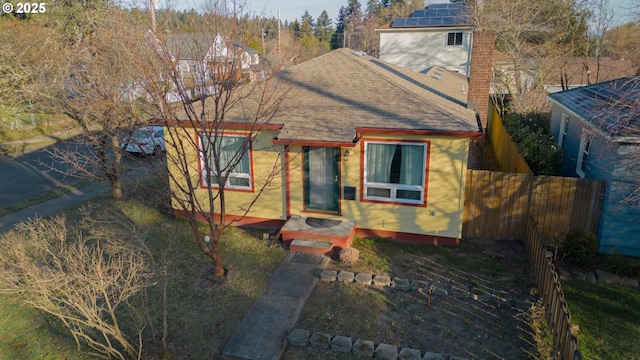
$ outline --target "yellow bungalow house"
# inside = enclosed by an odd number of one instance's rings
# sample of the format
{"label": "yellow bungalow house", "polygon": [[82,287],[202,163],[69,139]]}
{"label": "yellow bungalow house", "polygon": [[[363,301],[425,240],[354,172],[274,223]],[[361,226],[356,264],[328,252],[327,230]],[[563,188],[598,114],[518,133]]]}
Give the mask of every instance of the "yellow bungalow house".
{"label": "yellow bungalow house", "polygon": [[[281,90],[286,83],[287,91],[279,110],[273,113],[268,122],[251,142],[249,150],[238,163],[226,185],[226,216],[237,217],[240,223],[272,227],[284,225],[287,220],[305,218],[326,219],[355,224],[355,233],[362,236],[390,238],[401,241],[455,244],[461,239],[465,182],[469,149],[471,138],[482,136],[477,113],[468,107],[468,79],[463,75],[435,66],[425,73],[415,72],[348,49],[340,49],[281,71],[278,75]],[[226,133],[220,138],[231,147],[246,135],[247,114],[253,113],[250,99],[244,99],[226,113]],[[184,136],[196,137],[199,144],[208,141],[195,130],[186,129]],[[201,192],[205,195],[211,177],[201,172]],[[193,163],[202,162],[197,151],[193,148]],[[259,196],[249,211],[244,212],[259,192]],[[169,171],[177,170],[169,162]],[[173,156],[169,147],[167,157]],[[279,171],[273,172],[274,163]]]}

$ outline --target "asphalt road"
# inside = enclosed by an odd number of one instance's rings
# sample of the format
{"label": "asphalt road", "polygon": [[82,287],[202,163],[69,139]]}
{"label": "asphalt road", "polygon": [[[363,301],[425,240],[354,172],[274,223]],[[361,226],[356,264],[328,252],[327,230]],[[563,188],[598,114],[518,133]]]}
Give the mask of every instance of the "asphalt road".
{"label": "asphalt road", "polygon": [[39,197],[50,191],[63,186],[72,184],[78,181],[78,179],[65,176],[62,172],[66,171],[68,166],[54,161],[50,154],[45,149],[14,158],[4,155],[0,157],[0,208],[6,207],[14,203],[21,201]]}
{"label": "asphalt road", "polygon": [[[49,192],[66,185],[75,186],[82,178],[67,175],[75,170],[67,163],[58,161],[52,153],[56,149],[71,149],[83,153],[90,153],[88,147],[74,140],[68,140],[50,146],[46,148],[16,157],[4,155],[0,156],[0,209],[9,206],[18,202],[42,198]],[[132,170],[140,168],[150,167],[150,162],[143,158],[137,158],[125,157],[123,164],[125,168]],[[93,173],[97,173],[98,169],[86,169]]]}

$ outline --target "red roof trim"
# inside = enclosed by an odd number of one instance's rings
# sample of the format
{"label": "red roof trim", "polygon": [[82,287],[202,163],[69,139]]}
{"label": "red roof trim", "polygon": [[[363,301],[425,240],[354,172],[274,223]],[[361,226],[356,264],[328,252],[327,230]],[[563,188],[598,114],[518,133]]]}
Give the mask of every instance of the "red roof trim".
{"label": "red roof trim", "polygon": [[462,132],[448,131],[426,130],[414,130],[396,129],[374,128],[357,128],[357,138],[361,138],[363,134],[374,134],[397,135],[420,135],[443,136],[468,137],[480,137],[484,135],[482,132]]}
{"label": "red roof trim", "polygon": [[287,140],[273,139],[272,143],[276,145],[291,145],[304,146],[327,147],[355,147],[357,143],[349,142],[320,141],[302,140]]}

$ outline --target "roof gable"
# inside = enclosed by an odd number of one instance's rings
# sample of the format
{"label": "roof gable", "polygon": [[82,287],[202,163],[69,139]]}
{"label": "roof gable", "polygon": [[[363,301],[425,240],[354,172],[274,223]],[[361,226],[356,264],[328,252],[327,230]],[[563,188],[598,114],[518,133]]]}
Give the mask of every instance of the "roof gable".
{"label": "roof gable", "polygon": [[640,76],[632,76],[613,80],[592,85],[559,92],[548,95],[551,100],[571,111],[598,130],[615,141],[625,141],[631,138],[640,139]]}

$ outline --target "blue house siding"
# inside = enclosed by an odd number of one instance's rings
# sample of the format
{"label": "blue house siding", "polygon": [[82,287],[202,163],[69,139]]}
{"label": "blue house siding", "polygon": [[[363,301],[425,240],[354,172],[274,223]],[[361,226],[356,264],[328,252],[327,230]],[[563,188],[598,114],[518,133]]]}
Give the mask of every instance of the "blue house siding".
{"label": "blue house siding", "polygon": [[571,177],[578,177],[580,176],[576,171],[580,151],[580,147],[583,131],[585,129],[593,134],[590,151],[585,172],[585,178],[602,179],[608,179],[614,170],[615,162],[614,162],[616,150],[614,146],[592,128],[586,124],[568,110],[556,104],[554,104],[550,121],[550,130],[556,140],[558,140],[563,114],[568,115],[568,124],[566,128],[566,133],[562,150],[563,162],[558,172],[561,175]]}
{"label": "blue house siding", "polygon": [[632,190],[634,183],[631,179],[635,177],[627,171],[625,160],[629,154],[635,151],[640,151],[640,147],[630,149],[631,145],[626,145],[622,147],[617,143],[609,141],[594,129],[564,107],[554,103],[550,124],[550,130],[557,141],[563,113],[569,116],[563,148],[563,163],[559,171],[561,175],[571,177],[578,177],[576,170],[583,128],[591,131],[593,135],[590,151],[585,171],[585,178],[598,179],[605,179],[607,183],[599,229],[597,234],[600,243],[599,248],[601,253],[621,254],[640,257],[640,209],[621,203]]}
{"label": "blue house siding", "polygon": [[635,184],[629,181],[621,181],[609,180],[607,183],[607,193],[604,200],[603,209],[599,231],[600,247],[600,251],[604,253],[621,254],[640,257],[640,213],[639,209],[622,203],[626,196],[633,188]]}

